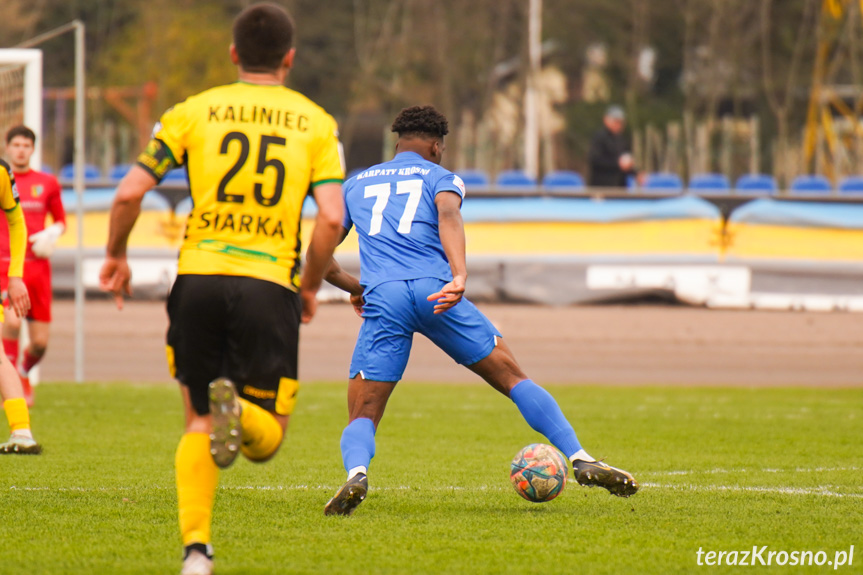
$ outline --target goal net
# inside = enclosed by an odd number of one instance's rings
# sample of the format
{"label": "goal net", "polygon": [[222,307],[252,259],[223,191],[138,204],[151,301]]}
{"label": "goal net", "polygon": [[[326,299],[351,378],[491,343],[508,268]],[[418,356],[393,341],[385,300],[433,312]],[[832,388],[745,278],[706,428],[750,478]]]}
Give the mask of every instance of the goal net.
{"label": "goal net", "polygon": [[[0,140],[5,145],[5,135],[11,127],[23,124],[33,129],[37,136],[36,146],[31,161],[31,168],[40,169],[41,165],[42,105],[42,51],[34,49],[0,49]],[[21,322],[21,350],[25,348],[29,340],[26,322]],[[38,366],[31,371],[31,384],[38,384],[40,375]]]}
{"label": "goal net", "polygon": [[0,66],[0,133],[5,134],[9,128],[15,125],[24,123],[24,65],[7,64]]}
{"label": "goal net", "polygon": [[41,168],[42,104],[42,51],[35,49],[0,49],[0,137],[5,144],[5,134],[13,126],[23,124],[33,129],[37,136],[36,149],[31,160],[31,166],[36,169]]}

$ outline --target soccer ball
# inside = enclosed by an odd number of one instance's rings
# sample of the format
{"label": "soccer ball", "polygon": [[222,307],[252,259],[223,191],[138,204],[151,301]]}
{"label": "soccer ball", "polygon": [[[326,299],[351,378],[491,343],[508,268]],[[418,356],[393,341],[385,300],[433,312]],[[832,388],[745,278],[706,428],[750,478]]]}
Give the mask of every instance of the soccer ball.
{"label": "soccer ball", "polygon": [[510,479],[517,493],[526,500],[539,503],[552,500],[562,492],[565,486],[568,473],[568,466],[566,460],[558,450],[551,446],[544,444],[532,444],[523,448],[512,461]]}

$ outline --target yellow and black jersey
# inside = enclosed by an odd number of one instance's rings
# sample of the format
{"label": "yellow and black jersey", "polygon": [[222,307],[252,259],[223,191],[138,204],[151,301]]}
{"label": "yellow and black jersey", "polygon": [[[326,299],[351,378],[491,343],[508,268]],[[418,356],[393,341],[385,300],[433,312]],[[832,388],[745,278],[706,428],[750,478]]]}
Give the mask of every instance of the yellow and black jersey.
{"label": "yellow and black jersey", "polygon": [[15,208],[19,202],[19,197],[13,172],[8,164],[4,161],[0,159],[0,208],[7,212]]}
{"label": "yellow and black jersey", "polygon": [[[9,234],[8,239],[9,243],[10,259],[7,273],[8,277],[23,277],[23,267],[27,245],[27,232],[22,209],[19,204],[19,197],[13,172],[8,164],[0,159],[0,208],[4,211],[8,224]],[[3,318],[2,311],[0,313],[0,322]]]}
{"label": "yellow and black jersey", "polygon": [[250,276],[275,282],[295,290],[299,285],[300,219],[303,202],[310,188],[323,183],[342,182],[344,175],[340,157],[336,121],[323,109],[301,94],[282,86],[260,85],[239,82],[211,89],[191,97],[167,111],[155,127],[153,138],[137,162],[160,181],[171,168],[182,165],[187,168],[193,204],[179,258],[179,274]]}

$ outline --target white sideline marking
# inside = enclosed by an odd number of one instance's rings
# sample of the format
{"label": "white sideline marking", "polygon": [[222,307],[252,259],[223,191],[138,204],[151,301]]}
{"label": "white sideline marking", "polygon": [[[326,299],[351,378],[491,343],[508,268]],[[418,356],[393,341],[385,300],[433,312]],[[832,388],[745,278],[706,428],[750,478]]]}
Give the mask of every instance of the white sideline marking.
{"label": "white sideline marking", "polygon": [[721,474],[731,474],[751,472],[768,473],[809,473],[834,472],[863,471],[863,468],[855,467],[839,467],[793,468],[786,469],[776,468],[740,468],[726,469],[720,468],[705,470],[687,470],[644,472],[640,473],[641,476],[671,476]]}
{"label": "white sideline marking", "polygon": [[[643,487],[684,491],[769,493],[787,495],[818,496],[840,498],[863,498],[863,493],[843,493],[835,490],[837,486],[829,485],[811,488],[717,485],[671,484],[644,482]],[[136,487],[127,486],[105,487],[25,487],[11,486],[9,490],[32,491],[80,492],[118,492],[122,491],[175,490],[173,486],[158,486]],[[328,492],[337,490],[340,486],[330,485],[272,485],[220,486],[219,489],[225,491],[314,491],[322,490]],[[424,488],[406,485],[375,487],[373,491],[413,491],[436,492],[471,491],[509,491],[506,487],[499,485],[490,486],[486,485],[470,487],[459,486]],[[858,468],[826,468],[798,469],[794,471],[846,471],[859,469]],[[728,473],[744,470],[728,470],[716,469],[704,473]],[[666,475],[683,475],[696,472],[681,471],[679,472],[667,472]],[[761,470],[771,472],[780,472],[783,470]]]}
{"label": "white sideline marking", "polygon": [[863,498],[863,493],[842,493],[830,490],[829,488],[834,486],[826,486],[815,488],[794,488],[772,487],[736,486],[714,485],[707,485],[703,486],[690,484],[675,485],[648,483],[643,483],[643,487],[688,491],[727,492],[745,492],[768,493],[788,495],[811,495],[842,498],[848,497],[853,498]]}
{"label": "white sideline marking", "polygon": [[[145,491],[152,490],[160,491],[165,490],[175,490],[174,486],[159,486],[137,487],[126,486],[106,487],[82,487],[78,486],[66,487],[28,487],[9,486],[9,490],[32,491],[81,492],[101,492],[141,490]],[[276,485],[272,486],[264,485],[259,486],[249,485],[247,486],[219,486],[218,489],[228,491],[244,491],[248,490],[261,491],[303,491],[318,490],[335,491],[342,485]],[[471,487],[458,486],[426,488],[405,485],[403,486],[393,486],[375,487],[374,491],[426,491],[439,492],[462,491],[502,491],[507,489],[501,486],[488,486],[484,485]]]}

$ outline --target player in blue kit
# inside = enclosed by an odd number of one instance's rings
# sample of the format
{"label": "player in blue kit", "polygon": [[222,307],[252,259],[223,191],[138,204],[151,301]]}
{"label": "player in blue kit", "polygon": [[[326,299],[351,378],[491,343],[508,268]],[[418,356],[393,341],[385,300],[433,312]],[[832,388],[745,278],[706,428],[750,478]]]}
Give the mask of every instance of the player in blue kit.
{"label": "player in blue kit", "polygon": [[367,471],[375,451],[375,433],[389,397],[406,368],[414,332],[425,335],[458,363],[466,366],[515,403],[527,423],[570,458],[578,484],[603,487],[616,496],[629,497],[640,487],[631,474],[593,459],[581,448],[575,433],[552,396],[523,373],[506,343],[494,326],[464,295],[467,277],[464,229],[460,209],[466,191],[461,178],[440,166],[448,127],[447,119],[431,106],[402,109],[391,129],[398,134],[395,159],[365,170],[344,185],[346,208],[344,236],[356,226],[360,246],[361,279],[349,275],[333,259],[326,280],[351,294],[351,300],[363,320],[350,367],[348,395],[349,422],[341,437],[341,450],[348,480],[325,506],[325,515],[350,515],[364,499],[368,490]]}

